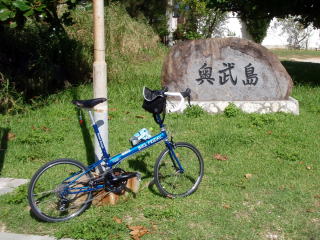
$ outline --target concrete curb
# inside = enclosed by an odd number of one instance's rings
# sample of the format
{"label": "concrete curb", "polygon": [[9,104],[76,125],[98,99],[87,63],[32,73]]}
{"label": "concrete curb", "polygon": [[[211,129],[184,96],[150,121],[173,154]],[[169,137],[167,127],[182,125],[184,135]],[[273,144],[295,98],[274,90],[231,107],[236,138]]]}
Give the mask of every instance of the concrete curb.
{"label": "concrete curb", "polygon": [[[291,97],[287,100],[263,101],[204,101],[191,101],[191,105],[198,105],[206,111],[214,114],[223,113],[224,109],[231,103],[235,104],[239,108],[244,112],[249,113],[260,113],[262,114],[279,112],[290,113],[295,115],[299,115],[299,102],[295,99]],[[169,112],[174,109],[179,105],[178,101],[169,100],[166,108],[167,112]],[[185,103],[179,112],[183,112],[184,109],[187,108],[187,104]]]}
{"label": "concrete curb", "polygon": [[17,187],[28,182],[30,180],[26,179],[22,179],[6,178],[0,178],[0,195],[5,194],[11,192]]}
{"label": "concrete curb", "polygon": [[[25,234],[20,234],[10,233],[0,232],[0,239],[3,240],[57,240],[56,238],[48,236],[41,236]],[[68,238],[64,238],[60,240],[73,240],[69,238]]]}

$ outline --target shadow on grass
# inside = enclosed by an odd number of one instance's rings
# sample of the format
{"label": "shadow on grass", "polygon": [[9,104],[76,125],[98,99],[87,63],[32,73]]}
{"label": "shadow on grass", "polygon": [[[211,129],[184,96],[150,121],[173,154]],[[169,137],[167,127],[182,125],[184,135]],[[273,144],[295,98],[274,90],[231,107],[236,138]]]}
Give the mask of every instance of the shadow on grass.
{"label": "shadow on grass", "polygon": [[143,176],[140,178],[143,179],[151,178],[153,179],[149,182],[148,187],[149,191],[158,196],[162,196],[159,192],[155,184],[153,176],[153,169],[151,170],[149,170],[145,160],[149,157],[151,156],[149,152],[147,152],[141,155],[140,155],[133,159],[129,159],[128,161],[129,167],[136,171],[143,173]]}
{"label": "shadow on grass", "polygon": [[320,86],[320,77],[319,79],[320,73],[320,64],[318,63],[302,62],[286,61],[282,61],[283,66],[285,67],[292,79],[295,85],[303,85],[316,86]]}
{"label": "shadow on grass", "polygon": [[6,152],[8,145],[9,133],[10,129],[8,128],[0,128],[0,140],[1,138],[0,147],[0,176],[3,168],[5,157]]}
{"label": "shadow on grass", "polygon": [[154,178],[149,182],[148,187],[149,191],[153,193],[155,195],[162,197],[164,197],[162,194],[161,195],[155,184],[155,182]]}
{"label": "shadow on grass", "polygon": [[30,217],[37,221],[37,222],[41,223],[45,223],[45,221],[41,220],[33,213],[31,209],[30,208],[29,213]]}
{"label": "shadow on grass", "polygon": [[140,172],[144,174],[145,175],[140,178],[143,179],[148,178],[153,176],[153,171],[150,171],[147,166],[146,161],[145,162],[146,158],[147,158],[151,156],[149,152],[147,152],[145,153],[140,155],[133,159],[129,159],[128,162],[130,168],[136,171]]}

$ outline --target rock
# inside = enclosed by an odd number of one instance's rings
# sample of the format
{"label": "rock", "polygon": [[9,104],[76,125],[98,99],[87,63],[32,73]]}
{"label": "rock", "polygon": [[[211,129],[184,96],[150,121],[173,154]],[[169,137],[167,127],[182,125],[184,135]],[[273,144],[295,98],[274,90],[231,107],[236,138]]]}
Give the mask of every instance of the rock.
{"label": "rock", "polygon": [[114,205],[122,199],[123,200],[128,199],[132,194],[134,198],[135,196],[138,192],[140,183],[140,179],[137,177],[132,178],[128,179],[125,190],[118,194],[116,194],[111,192],[107,192],[104,190],[99,191],[94,193],[94,196],[93,205],[100,206],[110,205]]}
{"label": "rock", "polygon": [[286,100],[289,98],[293,84],[291,78],[276,56],[270,51],[258,44],[244,39],[234,38],[227,38],[221,39],[217,38],[215,39],[209,39],[186,41],[179,43],[172,47],[164,63],[162,75],[162,84],[169,87],[169,91],[181,91],[190,88],[193,101],[255,101]]}

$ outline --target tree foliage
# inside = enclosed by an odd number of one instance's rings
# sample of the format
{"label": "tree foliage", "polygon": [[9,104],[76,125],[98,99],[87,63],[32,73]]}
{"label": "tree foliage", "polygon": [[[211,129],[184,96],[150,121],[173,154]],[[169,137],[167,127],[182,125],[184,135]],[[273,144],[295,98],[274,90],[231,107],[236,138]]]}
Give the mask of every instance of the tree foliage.
{"label": "tree foliage", "polygon": [[180,15],[184,21],[181,23],[176,32],[176,39],[188,39],[209,38],[213,36],[217,36],[221,35],[221,24],[226,18],[226,14],[218,9],[212,9],[208,8],[206,0],[178,0],[176,2],[178,7],[178,11]]}
{"label": "tree foliage", "polygon": [[138,19],[142,19],[148,22],[155,30],[159,35],[161,37],[168,35],[167,26],[166,10],[167,6],[167,0],[111,0],[108,2],[121,2],[126,9],[129,14],[133,17]]}
{"label": "tree foliage", "polygon": [[[71,22],[70,14],[69,10],[73,9],[79,2],[79,0],[62,0],[58,1],[48,0],[0,0],[0,26],[8,25],[12,28],[20,27],[21,28],[24,26],[28,18],[31,18],[35,20],[40,23],[45,23],[50,25],[54,29],[59,30],[63,30],[62,22],[64,24],[72,23]],[[58,8],[64,5],[67,9],[61,14],[58,13]]]}
{"label": "tree foliage", "polygon": [[295,16],[295,20],[300,22],[306,26],[312,24],[316,27],[320,28],[320,1],[318,0],[270,0],[266,1],[256,0],[248,0],[244,1],[240,0],[209,0],[208,6],[212,8],[218,8],[225,11],[230,11],[237,12],[242,18],[251,20],[256,19],[271,19],[274,17],[281,18],[285,18],[289,16]]}
{"label": "tree foliage", "polygon": [[320,0],[270,0],[266,1],[256,0],[248,0],[244,1],[238,0],[208,0],[208,7],[215,9],[219,9],[223,11],[229,11],[236,12],[238,15],[246,25],[248,32],[252,35],[253,40],[260,43],[266,35],[267,29],[271,20],[275,17],[284,19],[290,16],[294,16],[294,21],[299,22],[306,27],[311,24],[316,27],[320,27],[320,17],[319,13],[320,9]]}
{"label": "tree foliage", "polygon": [[312,26],[305,27],[299,22],[295,21],[293,17],[288,17],[284,19],[278,19],[278,21],[274,23],[274,28],[276,28],[280,26],[282,30],[281,35],[285,35],[289,38],[287,38],[288,43],[288,47],[292,49],[298,49],[303,48],[308,49],[308,42],[310,37],[313,30]]}
{"label": "tree foliage", "polygon": [[246,25],[247,30],[251,36],[254,42],[261,43],[266,36],[267,34],[267,30],[269,26],[271,19],[267,18],[266,19],[262,18],[253,19],[247,18],[242,17],[242,20]]}
{"label": "tree foliage", "polygon": [[[83,59],[83,46],[75,39],[70,38],[66,25],[72,24],[71,11],[80,1],[72,0],[62,0],[58,1],[52,0],[0,0],[0,72],[9,82],[8,86],[12,89],[16,89],[19,93],[23,93],[23,98],[28,99],[41,94],[46,94],[62,87],[68,84],[77,83],[78,79],[84,80],[88,79],[87,74],[90,68]],[[0,85],[0,91],[4,88]]]}

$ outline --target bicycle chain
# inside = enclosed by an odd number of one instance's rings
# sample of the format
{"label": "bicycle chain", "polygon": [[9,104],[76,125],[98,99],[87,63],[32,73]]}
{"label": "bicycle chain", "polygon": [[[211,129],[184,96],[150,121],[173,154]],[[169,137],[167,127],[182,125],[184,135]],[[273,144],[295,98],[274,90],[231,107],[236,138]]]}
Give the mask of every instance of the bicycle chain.
{"label": "bicycle chain", "polygon": [[[111,187],[105,187],[105,194],[101,197],[103,198],[113,192],[117,193],[118,192],[122,191],[124,189],[127,182],[128,181],[126,181],[119,183],[115,186],[111,185]],[[91,202],[95,199],[95,197],[94,195],[91,199],[84,202],[78,205],[74,205],[67,208],[64,210],[67,210],[90,203]],[[125,173],[125,171],[123,169],[117,168],[107,173],[105,177],[109,174],[115,174],[113,173],[120,174]],[[89,181],[88,184],[89,186],[90,184],[92,188],[94,184],[99,184],[99,182],[94,181],[98,179],[102,176],[97,176]],[[93,190],[89,192],[94,192],[97,190]],[[109,182],[104,180],[104,183]],[[74,200],[69,200],[70,202]],[[103,189],[99,190],[102,191],[102,190]],[[75,199],[74,201],[76,201]],[[109,191],[106,191],[107,190]]]}

